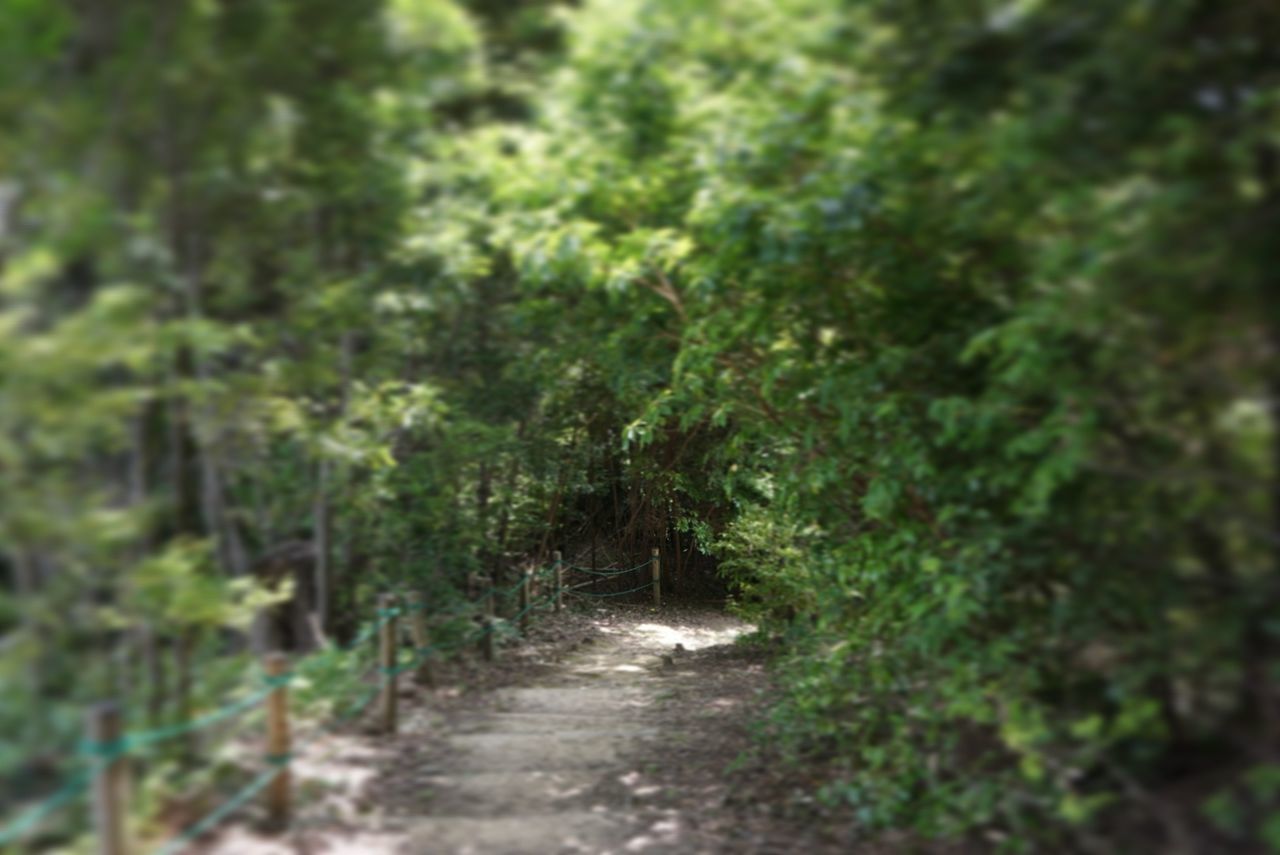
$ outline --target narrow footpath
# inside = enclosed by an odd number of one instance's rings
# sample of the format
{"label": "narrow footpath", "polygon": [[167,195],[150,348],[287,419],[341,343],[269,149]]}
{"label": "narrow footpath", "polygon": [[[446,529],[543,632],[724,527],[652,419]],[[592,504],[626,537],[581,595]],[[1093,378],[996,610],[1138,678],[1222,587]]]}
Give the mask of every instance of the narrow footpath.
{"label": "narrow footpath", "polygon": [[760,657],[733,641],[751,627],[718,611],[623,606],[569,613],[542,621],[524,642],[505,648],[496,666],[467,659],[439,678],[435,689],[409,688],[402,698],[403,723],[397,737],[336,736],[316,754],[296,758],[301,817],[287,838],[261,836],[247,827],[233,828],[205,851],[243,855],[291,853],[410,853],[426,855],[515,855],[521,853],[744,852],[792,851],[789,844],[736,820],[725,770],[750,743],[748,728],[760,709],[766,679]]}

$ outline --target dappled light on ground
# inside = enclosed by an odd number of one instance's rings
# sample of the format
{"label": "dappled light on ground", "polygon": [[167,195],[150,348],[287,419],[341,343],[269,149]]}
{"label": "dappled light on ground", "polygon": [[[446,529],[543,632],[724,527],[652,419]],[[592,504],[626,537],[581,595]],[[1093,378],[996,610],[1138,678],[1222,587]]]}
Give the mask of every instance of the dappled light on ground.
{"label": "dappled light on ground", "polygon": [[[312,739],[293,766],[302,796],[298,822],[290,835],[274,840],[243,826],[225,833],[208,852],[270,855],[278,853],[397,853],[628,852],[669,851],[696,822],[679,810],[659,804],[673,788],[654,780],[670,749],[690,739],[669,721],[666,704],[686,656],[727,647],[751,627],[717,612],[617,608],[595,609],[571,619],[576,630],[561,634],[569,650],[531,682],[477,693],[446,684],[421,696],[394,739],[345,734]],[[739,702],[715,692],[695,704],[710,716],[733,709]],[[539,647],[529,644],[505,654],[507,666],[519,669]]]}
{"label": "dappled light on ground", "polygon": [[641,639],[653,642],[661,646],[672,647],[679,644],[690,651],[720,644],[730,644],[751,629],[743,624],[731,624],[721,627],[697,627],[688,625],[645,622],[634,627],[633,634]]}

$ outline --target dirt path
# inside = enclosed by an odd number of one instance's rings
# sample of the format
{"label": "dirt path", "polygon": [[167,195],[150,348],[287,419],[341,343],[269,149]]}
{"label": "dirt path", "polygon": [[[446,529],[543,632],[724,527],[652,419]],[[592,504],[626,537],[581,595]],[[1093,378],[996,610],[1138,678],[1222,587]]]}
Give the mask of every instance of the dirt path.
{"label": "dirt path", "polygon": [[446,854],[766,851],[771,848],[733,840],[733,822],[718,816],[728,797],[721,773],[746,742],[746,726],[764,684],[762,665],[731,642],[750,627],[717,611],[618,607],[546,619],[526,643],[506,651],[498,667],[471,662],[449,677],[456,687],[417,692],[405,700],[401,734],[391,739],[349,738],[330,746],[323,761],[301,755],[294,766],[308,807],[290,840],[268,840],[239,830],[224,836],[213,851],[243,853],[417,853]]}
{"label": "dirt path", "polygon": [[640,808],[650,791],[643,785],[644,747],[677,736],[666,729],[660,701],[670,691],[664,671],[673,667],[678,645],[687,650],[728,643],[746,628],[726,617],[706,614],[685,623],[633,613],[602,612],[592,623],[593,633],[538,685],[503,689],[486,698],[488,708],[452,725],[440,771],[422,779],[431,794],[420,816],[409,821],[405,852],[532,853],[639,851],[674,842],[677,828],[668,822],[647,826]]}

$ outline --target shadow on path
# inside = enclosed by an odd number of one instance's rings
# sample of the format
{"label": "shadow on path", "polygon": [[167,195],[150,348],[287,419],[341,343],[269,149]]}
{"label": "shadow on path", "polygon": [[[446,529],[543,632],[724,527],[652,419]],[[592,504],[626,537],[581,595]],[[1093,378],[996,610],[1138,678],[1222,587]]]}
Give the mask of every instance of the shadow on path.
{"label": "shadow on path", "polygon": [[[406,689],[399,735],[391,738],[362,735],[333,736],[309,747],[294,763],[302,807],[295,829],[285,837],[267,839],[244,828],[231,829],[205,851],[243,855],[286,853],[451,853],[481,855],[504,853],[591,853],[741,851],[716,845],[726,829],[711,819],[725,800],[722,772],[745,742],[746,725],[765,680],[760,663],[732,642],[751,627],[718,611],[620,606],[569,613],[543,621],[527,642],[504,652],[496,667],[467,660],[453,667],[435,690]],[[663,776],[673,752],[688,751],[691,746],[713,747],[707,758],[707,776],[688,791]]]}

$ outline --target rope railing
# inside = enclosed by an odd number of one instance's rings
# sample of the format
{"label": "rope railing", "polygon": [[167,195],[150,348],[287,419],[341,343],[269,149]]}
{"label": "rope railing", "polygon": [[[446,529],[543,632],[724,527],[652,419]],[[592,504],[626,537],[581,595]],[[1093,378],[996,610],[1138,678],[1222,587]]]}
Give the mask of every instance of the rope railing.
{"label": "rope railing", "polygon": [[[204,730],[221,723],[235,718],[246,712],[259,706],[276,688],[269,679],[265,687],[215,710],[182,723],[125,734],[119,741],[108,748],[126,753]],[[82,751],[92,753],[104,747],[87,743],[82,746]]]}
{"label": "rope railing", "polygon": [[244,806],[276,780],[283,773],[287,771],[290,758],[287,756],[268,758],[269,768],[261,773],[210,813],[156,850],[154,855],[179,855],[185,847],[216,826]]}
{"label": "rope railing", "polygon": [[[377,637],[380,657],[373,666],[353,674],[343,687],[361,685],[365,689],[353,702],[331,712],[328,723],[320,724],[317,732],[330,731],[362,715],[379,698],[384,733],[396,732],[397,679],[403,674],[423,668],[434,658],[480,641],[486,659],[493,659],[493,641],[501,626],[519,623],[524,629],[531,613],[550,604],[559,612],[564,593],[602,597],[620,596],[654,588],[656,604],[660,604],[660,576],[656,548],[651,559],[627,570],[595,572],[617,577],[653,565],[652,577],[648,583],[626,591],[597,594],[563,586],[564,570],[584,570],[564,563],[556,551],[553,565],[524,572],[513,586],[499,588],[491,583],[486,591],[457,609],[436,613],[437,617],[454,617],[481,612],[484,618],[477,628],[447,642],[427,643],[426,604],[414,593],[412,601],[395,603],[396,595],[382,595],[372,621],[346,646],[324,650],[288,668],[283,654],[268,655],[262,686],[227,704],[178,724],[124,732],[117,704],[98,705],[90,714],[90,735],[77,753],[85,762],[58,790],[26,809],[0,831],[0,847],[22,842],[51,815],[73,803],[89,789],[93,789],[95,821],[101,852],[111,855],[128,851],[123,763],[144,749],[208,729],[264,706],[267,710],[268,736],[267,768],[211,812],[153,851],[157,855],[174,855],[267,790],[272,816],[287,823],[290,781],[287,773],[293,753],[287,722],[287,688],[300,676],[308,677],[328,653],[350,654]],[[511,617],[499,620],[492,612],[496,598],[518,593],[522,603]],[[404,658],[397,623],[404,616],[413,619],[414,644]],[[534,582],[551,579],[550,591],[533,597]],[[376,673],[377,679],[371,687],[366,680]]]}
{"label": "rope railing", "polygon": [[601,568],[599,569],[570,564],[564,564],[565,569],[601,577],[613,577],[625,575],[636,571],[648,566],[653,563],[653,559],[651,558],[630,568]]}
{"label": "rope railing", "polygon": [[0,831],[0,846],[6,846],[20,841],[36,828],[45,818],[71,803],[87,789],[92,780],[92,767],[80,771],[68,777],[62,787],[39,803],[28,808],[4,829]]}
{"label": "rope railing", "polygon": [[622,591],[612,592],[596,592],[581,590],[577,589],[583,586],[576,586],[567,592],[577,596],[597,598],[609,598],[622,596],[632,594],[649,589],[655,584],[652,580],[639,586]]}

